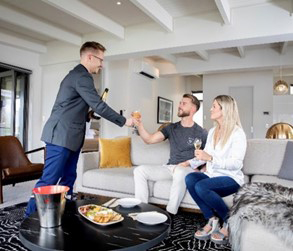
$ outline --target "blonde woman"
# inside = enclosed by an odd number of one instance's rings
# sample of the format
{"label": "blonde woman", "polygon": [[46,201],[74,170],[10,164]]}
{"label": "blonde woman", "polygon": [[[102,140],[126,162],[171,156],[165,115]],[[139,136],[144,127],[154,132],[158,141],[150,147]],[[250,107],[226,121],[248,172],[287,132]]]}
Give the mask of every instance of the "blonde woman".
{"label": "blonde woman", "polygon": [[[243,160],[245,155],[247,143],[246,142],[246,137],[241,125],[236,101],[230,96],[226,95],[220,95],[214,99],[211,110],[211,119],[215,121],[215,126],[209,131],[206,144],[204,150],[195,150],[195,158],[187,162],[190,166],[196,170],[198,166],[206,163],[206,172],[194,172],[187,175],[185,179],[188,191],[201,210],[208,221],[206,225],[195,233],[195,238],[203,240],[209,239],[218,244],[225,244],[228,240],[228,229],[227,220],[229,210],[222,198],[236,192],[244,182],[244,176],[241,170],[243,165]],[[223,221],[222,229],[218,229],[218,224],[219,218]]]}

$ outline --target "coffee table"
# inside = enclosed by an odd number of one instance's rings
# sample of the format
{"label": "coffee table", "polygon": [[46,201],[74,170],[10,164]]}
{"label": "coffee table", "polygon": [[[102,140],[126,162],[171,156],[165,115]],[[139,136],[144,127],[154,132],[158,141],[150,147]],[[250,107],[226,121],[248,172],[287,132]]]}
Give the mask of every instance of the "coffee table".
{"label": "coffee table", "polygon": [[[39,250],[45,251],[52,250],[64,250],[69,251],[80,250],[121,250],[134,251],[145,250],[156,245],[161,241],[169,234],[171,225],[171,219],[168,213],[158,207],[148,204],[143,203],[133,208],[125,208],[118,206],[112,209],[124,216],[124,220],[118,223],[106,226],[97,225],[87,220],[78,213],[78,207],[82,205],[91,204],[101,205],[104,201],[95,199],[93,200],[80,200],[67,202],[62,220],[62,225],[58,227],[46,229],[40,227],[37,213],[33,214],[22,222],[19,233],[20,239],[24,246],[34,251]],[[140,212],[146,212],[149,211],[156,211],[165,214],[168,218],[166,222],[158,225],[145,225],[129,217],[127,213]]]}

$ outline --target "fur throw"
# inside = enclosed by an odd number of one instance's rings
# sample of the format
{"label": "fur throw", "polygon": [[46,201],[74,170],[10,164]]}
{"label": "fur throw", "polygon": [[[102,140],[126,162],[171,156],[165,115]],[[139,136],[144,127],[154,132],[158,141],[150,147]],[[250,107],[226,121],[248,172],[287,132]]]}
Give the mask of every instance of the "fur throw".
{"label": "fur throw", "polygon": [[293,188],[284,187],[273,183],[252,183],[250,184],[245,184],[236,194],[233,201],[233,207],[231,208],[229,221],[230,233],[230,240],[233,251],[240,251],[240,243],[242,224],[244,220],[260,224],[266,229],[280,238],[280,240],[293,249]]}

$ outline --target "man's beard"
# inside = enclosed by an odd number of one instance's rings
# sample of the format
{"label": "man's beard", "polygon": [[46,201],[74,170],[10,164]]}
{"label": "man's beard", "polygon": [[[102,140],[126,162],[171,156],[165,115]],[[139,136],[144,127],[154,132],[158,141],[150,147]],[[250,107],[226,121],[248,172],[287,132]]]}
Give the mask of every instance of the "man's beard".
{"label": "man's beard", "polygon": [[190,115],[190,112],[185,111],[185,112],[181,110],[178,110],[177,116],[180,117],[186,117]]}

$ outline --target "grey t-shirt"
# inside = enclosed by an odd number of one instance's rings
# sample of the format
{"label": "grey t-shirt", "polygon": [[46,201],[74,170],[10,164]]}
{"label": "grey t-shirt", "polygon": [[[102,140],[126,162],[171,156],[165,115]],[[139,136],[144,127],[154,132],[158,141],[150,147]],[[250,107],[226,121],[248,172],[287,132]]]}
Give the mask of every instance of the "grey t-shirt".
{"label": "grey t-shirt", "polygon": [[169,139],[170,145],[170,156],[169,160],[167,164],[178,164],[187,160],[194,158],[194,152],[195,148],[193,144],[195,138],[202,138],[202,144],[201,149],[203,149],[206,143],[207,135],[207,131],[195,123],[192,127],[183,127],[180,122],[176,122],[169,125],[162,129],[161,131],[166,139]]}

